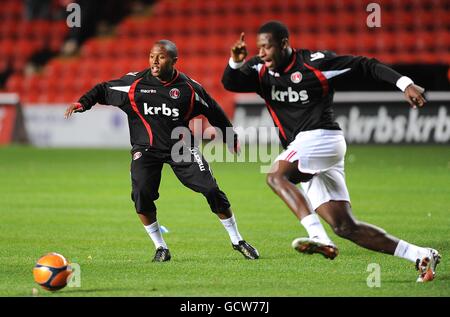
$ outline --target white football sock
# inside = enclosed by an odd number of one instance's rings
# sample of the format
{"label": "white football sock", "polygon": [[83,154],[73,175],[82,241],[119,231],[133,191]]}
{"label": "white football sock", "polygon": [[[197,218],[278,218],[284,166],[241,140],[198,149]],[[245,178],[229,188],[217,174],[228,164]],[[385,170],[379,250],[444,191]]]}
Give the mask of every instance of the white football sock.
{"label": "white football sock", "polygon": [[232,244],[237,245],[239,241],[243,240],[238,230],[234,215],[233,216],[227,219],[219,219],[228,233],[230,237]]}
{"label": "white football sock", "polygon": [[301,223],[304,227],[308,233],[309,237],[311,238],[315,237],[325,242],[330,242],[331,244],[331,241],[322,225],[318,216],[315,212],[301,219]]}
{"label": "white football sock", "polygon": [[158,222],[156,220],[156,222],[144,227],[154,244],[156,248],[163,247],[166,249],[168,248],[162,236]]}
{"label": "white football sock", "polygon": [[421,247],[414,245],[402,240],[400,240],[398,244],[394,253],[394,257],[395,256],[409,260],[415,263],[417,259],[422,259],[422,258],[430,255],[430,250],[426,248]]}

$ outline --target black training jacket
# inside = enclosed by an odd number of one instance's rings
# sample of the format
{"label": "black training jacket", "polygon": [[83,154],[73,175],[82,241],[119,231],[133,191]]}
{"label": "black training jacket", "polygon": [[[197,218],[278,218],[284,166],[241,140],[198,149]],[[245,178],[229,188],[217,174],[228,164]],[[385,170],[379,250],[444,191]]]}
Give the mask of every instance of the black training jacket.
{"label": "black training jacket", "polygon": [[294,140],[298,132],[316,129],[341,129],[334,119],[332,104],[335,84],[340,80],[349,80],[351,74],[386,81],[395,85],[402,75],[376,60],[360,56],[338,56],[334,53],[329,51],[312,51],[311,50],[294,50],[289,63],[283,69],[276,72],[267,69],[262,60],[257,55],[235,70],[228,64],[221,79],[225,89],[235,92],[255,92],[265,100],[267,108],[275,124],[279,129],[279,135],[281,143],[285,147]]}
{"label": "black training jacket", "polygon": [[[119,79],[98,84],[79,99],[84,109],[88,110],[97,103],[107,105],[117,106],[127,114],[130,133],[130,140],[133,148],[148,147],[163,151],[170,151],[172,147],[180,139],[172,136],[172,131],[179,126],[188,128],[189,120],[199,115],[204,115],[213,126],[221,130],[225,139],[226,128],[232,125],[220,106],[205,90],[201,85],[176,69],[173,79],[169,82],[163,83],[151,75],[150,70],[147,69],[141,72],[131,72]],[[230,141],[234,141],[235,135],[233,131]],[[193,137],[189,130],[189,137]]]}

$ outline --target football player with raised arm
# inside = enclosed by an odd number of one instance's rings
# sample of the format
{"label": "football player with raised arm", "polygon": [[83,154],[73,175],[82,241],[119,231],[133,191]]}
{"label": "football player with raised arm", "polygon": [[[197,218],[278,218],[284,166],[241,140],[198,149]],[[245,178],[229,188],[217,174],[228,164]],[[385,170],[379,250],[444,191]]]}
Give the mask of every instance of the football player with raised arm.
{"label": "football player with raised arm", "polygon": [[[118,107],[127,114],[132,148],[131,172],[132,188],[131,197],[138,215],[155,246],[156,250],[153,261],[158,262],[170,261],[171,257],[168,247],[162,236],[157,219],[157,209],[155,203],[159,196],[158,192],[163,164],[168,163],[181,183],[191,189],[204,195],[213,213],[217,215],[228,233],[234,249],[242,253],[246,259],[255,259],[259,257],[258,251],[243,239],[238,230],[235,219],[228,200],[217,184],[208,164],[194,144],[185,144],[173,151],[175,146],[180,144],[180,138],[172,138],[172,132],[177,128],[185,128],[189,133],[188,138],[192,138],[192,134],[188,128],[189,120],[201,114],[205,116],[211,124],[222,131],[224,140],[233,154],[239,150],[239,145],[231,123],[219,105],[205,90],[201,85],[176,69],[175,65],[178,59],[177,49],[174,43],[168,40],[160,40],[155,43],[151,49],[149,57],[149,68],[139,72],[131,72],[119,79],[98,84],[84,95],[78,101],[67,108],[65,118],[70,117],[73,113],[84,112],[96,104],[112,105]],[[179,154],[179,148],[187,160],[173,156]],[[227,139],[226,132],[233,134]]]}
{"label": "football player with raised arm", "polygon": [[[261,26],[257,35],[258,55],[246,60],[248,54],[243,33],[231,49],[231,57],[223,75],[222,82],[227,90],[235,92],[255,92],[264,99],[267,108],[278,130],[281,143],[285,150],[276,158],[267,177],[267,183],[278,196],[284,201],[308,232],[309,237],[295,239],[292,244],[297,251],[308,254],[319,253],[333,260],[338,254],[338,249],[326,233],[319,219],[318,214],[328,223],[337,235],[351,241],[364,248],[397,256],[414,262],[419,272],[418,282],[429,281],[434,278],[436,265],[440,262],[440,255],[436,250],[417,246],[391,236],[383,230],[372,225],[357,220],[352,213],[351,205],[344,174],[344,158],[346,151],[346,143],[341,129],[334,119],[332,110],[334,89],[335,84],[341,80],[348,80],[348,75],[358,75],[390,83],[397,86],[403,92],[406,99],[412,107],[422,107],[425,102],[423,95],[424,89],[414,84],[410,78],[403,76],[392,69],[376,60],[360,56],[339,56],[329,51],[313,51],[305,49],[294,49],[289,42],[289,33],[287,27],[279,21],[271,21]],[[305,193],[295,185],[302,181]]]}

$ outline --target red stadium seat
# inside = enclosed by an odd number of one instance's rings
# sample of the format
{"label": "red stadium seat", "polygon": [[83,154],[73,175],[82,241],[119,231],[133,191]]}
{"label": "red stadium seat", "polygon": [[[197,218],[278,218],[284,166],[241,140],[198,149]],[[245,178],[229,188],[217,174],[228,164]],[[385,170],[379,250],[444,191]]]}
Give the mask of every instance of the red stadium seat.
{"label": "red stadium seat", "polygon": [[21,73],[15,73],[9,77],[7,81],[6,86],[7,91],[13,92],[17,92],[20,91],[22,86],[23,76]]}
{"label": "red stadium seat", "polygon": [[301,12],[299,16],[297,24],[297,28],[300,32],[301,33],[307,31],[317,31],[319,28],[319,24],[315,16],[310,14],[305,13],[307,12]]}
{"label": "red stadium seat", "polygon": [[416,58],[415,54],[411,54],[410,52],[398,52],[393,55],[394,57],[394,62],[397,63],[402,64],[411,63],[415,63],[417,60],[417,56]]}
{"label": "red stadium seat", "polygon": [[437,10],[434,6],[433,17],[435,18],[435,22],[434,26],[437,30],[438,28],[445,29],[449,30],[448,29],[450,26],[450,20],[449,7],[443,7],[441,2],[441,9]]}
{"label": "red stadium seat", "polygon": [[20,21],[15,27],[15,35],[17,38],[24,39],[30,39],[33,33],[33,29],[34,27],[33,22],[27,21]]}
{"label": "red stadium seat", "polygon": [[381,33],[375,31],[373,32],[369,32],[361,33],[357,34],[356,38],[358,51],[361,52],[375,52],[377,48],[377,38],[380,34]]}
{"label": "red stadium seat", "polygon": [[399,51],[413,51],[416,46],[417,38],[416,34],[415,34],[411,32],[401,32],[397,34],[396,33],[395,37],[397,41],[396,49]]}
{"label": "red stadium seat", "polygon": [[437,50],[448,51],[446,52],[450,51],[450,34],[448,31],[442,30],[438,30],[440,31],[435,32],[434,36],[435,38],[435,43],[434,48]]}
{"label": "red stadium seat", "polygon": [[37,39],[43,38],[47,38],[52,28],[51,22],[44,20],[39,20],[35,21],[32,21],[31,26],[31,31],[29,34],[30,37]]}
{"label": "red stadium seat", "polygon": [[[354,11],[358,8],[362,6],[362,5],[361,1],[349,0],[340,0],[336,1],[336,6],[339,11],[348,11],[346,12]],[[365,5],[364,9],[366,7]]]}
{"label": "red stadium seat", "polygon": [[420,29],[424,29],[433,27],[439,25],[436,25],[439,20],[439,15],[437,18],[436,15],[432,12],[422,11],[418,11],[415,15],[414,24],[416,28]]}
{"label": "red stadium seat", "polygon": [[[121,72],[120,73],[122,76],[130,72],[136,71],[140,71],[143,69],[137,68],[136,68],[134,63],[134,59],[126,58],[121,58],[114,61],[115,68],[117,68],[117,72]],[[140,65],[135,65],[138,66]]]}
{"label": "red stadium seat", "polygon": [[[280,19],[287,24],[291,32],[290,42],[295,48],[326,49],[342,54],[362,54],[377,57],[387,63],[428,63],[448,61],[450,16],[449,9],[442,0],[391,0],[382,2],[381,28],[369,29],[366,24],[366,7],[373,0],[325,0],[309,1],[287,0],[283,1],[273,0],[264,1],[256,0],[237,1],[168,0],[155,2],[150,16],[129,16],[117,25],[115,36],[108,38],[95,37],[86,41],[82,46],[80,55],[72,59],[55,59],[44,68],[43,76],[27,80],[26,84],[44,90],[37,99],[58,100],[74,97],[69,92],[55,96],[54,87],[73,87],[78,91],[85,91],[98,81],[116,78],[130,71],[139,71],[148,67],[148,55],[152,44],[156,39],[166,38],[175,42],[179,48],[180,59],[177,66],[219,94],[232,98],[232,94],[224,92],[220,82],[220,77],[228,59],[230,47],[239,37],[240,32],[245,31],[250,55],[257,54],[255,39],[257,30],[262,23],[270,19]],[[59,51],[68,29],[64,21],[22,21],[23,5],[21,1],[7,0],[0,8],[0,59],[11,59],[16,70],[21,71],[30,56],[45,44],[55,51]],[[18,76],[13,76],[7,83],[8,87],[17,88]],[[29,92],[27,100],[36,100],[35,94]],[[48,38],[47,42],[36,41],[44,36]]]}
{"label": "red stadium seat", "polygon": [[358,46],[356,37],[347,33],[338,33],[336,35],[338,43],[337,44],[337,51],[341,54],[356,54],[357,50],[357,46]]}
{"label": "red stadium seat", "polygon": [[324,34],[319,34],[316,38],[315,44],[317,45],[317,49],[322,50],[327,50],[336,51],[338,48],[338,42],[339,40],[336,36],[326,33]]}
{"label": "red stadium seat", "polygon": [[385,64],[393,64],[395,61],[396,63],[395,55],[391,53],[377,53],[377,54],[373,56],[376,58],[381,62]]}
{"label": "red stadium seat", "polygon": [[324,31],[329,32],[330,35],[332,35],[332,32],[338,29],[345,29],[341,27],[341,21],[340,21],[338,16],[334,13],[326,12],[327,11],[323,12],[320,12],[317,17],[317,18],[320,22],[319,24],[318,22],[319,28],[320,30]]}
{"label": "red stadium seat", "polygon": [[53,89],[59,85],[59,83],[61,76],[49,76],[46,74],[45,73],[41,80],[46,82],[42,85],[44,85],[48,88],[46,89],[49,90]]}
{"label": "red stadium seat", "polygon": [[87,57],[98,57],[102,55],[103,53],[101,50],[98,39],[94,38],[89,40],[82,46],[81,52],[82,56]]}
{"label": "red stadium seat", "polygon": [[445,62],[440,60],[439,60],[438,56],[436,53],[432,53],[424,51],[425,52],[421,52],[414,54],[415,60],[416,63],[421,64],[427,64],[440,63]]}
{"label": "red stadium seat", "polygon": [[15,56],[12,63],[13,65],[13,70],[17,72],[22,71],[23,71],[27,62],[27,58],[29,57],[26,57],[23,55],[19,56]]}
{"label": "red stadium seat", "polygon": [[436,39],[431,33],[422,31],[423,32],[419,32],[415,33],[416,39],[415,46],[416,50],[433,50],[435,45]]}
{"label": "red stadium seat", "polygon": [[14,55],[18,58],[24,59],[28,59],[31,55],[36,49],[36,47],[35,43],[29,40],[23,39],[20,40],[15,42]]}
{"label": "red stadium seat", "polygon": [[98,58],[91,57],[87,57],[87,58],[80,59],[78,62],[77,76],[84,78],[86,77],[90,77],[98,74],[99,70],[97,66],[98,60]]}
{"label": "red stadium seat", "polygon": [[0,58],[4,59],[8,59],[12,57],[14,54],[16,43],[14,40],[10,39],[3,39],[1,40],[0,41],[0,48],[1,46],[0,54]]}
{"label": "red stadium seat", "polygon": [[[450,51],[442,51],[444,52],[440,52],[435,55],[435,60],[439,61],[441,63],[445,63],[450,65]],[[450,74],[450,67],[449,69],[449,76]],[[449,77],[449,82],[450,80],[450,75]]]}
{"label": "red stadium seat", "polygon": [[[22,100],[27,103],[37,103],[41,101],[40,92],[38,91],[32,90],[28,90],[30,91],[27,91],[20,96],[22,96]],[[44,101],[45,103],[45,100],[41,100]]]}
{"label": "red stadium seat", "polygon": [[354,13],[346,12],[338,12],[337,17],[339,28],[341,30],[352,32],[356,32],[355,31],[363,28],[365,29],[367,28],[366,21],[367,16],[365,14],[353,12]]}
{"label": "red stadium seat", "polygon": [[116,41],[116,48],[117,52],[116,52],[119,57],[122,57],[135,56],[136,52],[135,45],[135,40],[131,38],[125,37],[127,38],[121,38]]}
{"label": "red stadium seat", "polygon": [[52,22],[49,32],[50,36],[53,38],[63,39],[67,34],[69,30],[65,20],[61,20],[63,21],[56,21]]}
{"label": "red stadium seat", "polygon": [[12,20],[5,20],[0,23],[0,38],[5,39],[15,37],[16,23],[16,21]]}
{"label": "red stadium seat", "polygon": [[376,36],[376,50],[380,53],[386,52],[390,52],[395,51],[397,39],[396,41],[395,35],[390,32],[382,32]]}

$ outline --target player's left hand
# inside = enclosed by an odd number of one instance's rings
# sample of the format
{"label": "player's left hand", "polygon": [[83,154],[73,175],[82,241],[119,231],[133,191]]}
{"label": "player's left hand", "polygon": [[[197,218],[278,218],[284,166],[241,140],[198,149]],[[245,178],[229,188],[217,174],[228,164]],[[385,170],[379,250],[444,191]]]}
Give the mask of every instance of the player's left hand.
{"label": "player's left hand", "polygon": [[422,107],[426,102],[426,101],[423,94],[425,92],[424,88],[414,84],[410,84],[404,91],[405,97],[409,104],[414,108],[418,107]]}
{"label": "player's left hand", "polygon": [[64,118],[67,119],[74,113],[79,112],[83,112],[84,110],[84,108],[82,104],[77,102],[75,103],[73,103],[69,106],[67,108],[65,112]]}

